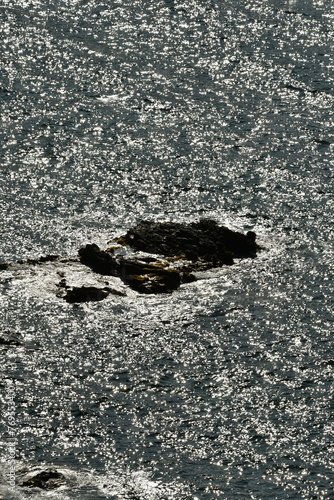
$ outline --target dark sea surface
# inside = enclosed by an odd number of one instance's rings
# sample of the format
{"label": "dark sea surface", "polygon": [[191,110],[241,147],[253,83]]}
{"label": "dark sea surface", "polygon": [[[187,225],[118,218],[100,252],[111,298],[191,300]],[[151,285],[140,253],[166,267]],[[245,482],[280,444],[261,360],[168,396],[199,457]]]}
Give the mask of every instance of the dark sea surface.
{"label": "dark sea surface", "polygon": [[[49,254],[74,257],[82,245],[93,242],[105,248],[113,237],[121,235],[142,219],[191,223],[206,217],[243,232],[254,230],[263,249],[256,257],[201,274],[198,281],[183,286],[172,294],[141,296],[113,278],[95,275],[78,264],[20,265],[0,272],[1,307],[0,314],[1,360],[1,499],[193,500],[208,499],[334,499],[333,336],[333,203],[334,3],[329,0],[293,0],[205,1],[0,0],[0,156],[0,261],[13,263]],[[61,275],[70,283],[108,283],[126,292],[126,297],[110,296],[102,302],[72,305],[55,295]],[[52,467],[63,473],[67,482],[53,491],[20,486],[28,475]],[[8,473],[13,463],[9,443],[15,444],[15,489],[10,488]]]}

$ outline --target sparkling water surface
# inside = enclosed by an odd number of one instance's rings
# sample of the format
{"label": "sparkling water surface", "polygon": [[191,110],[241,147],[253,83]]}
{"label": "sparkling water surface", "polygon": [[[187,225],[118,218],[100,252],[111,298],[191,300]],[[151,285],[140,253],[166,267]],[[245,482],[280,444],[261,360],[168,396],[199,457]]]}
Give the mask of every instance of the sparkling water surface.
{"label": "sparkling water surface", "polygon": [[[72,258],[83,244],[94,242],[102,247],[141,220],[192,222],[204,217],[244,232],[254,230],[263,249],[255,259],[238,260],[235,265],[202,273],[199,280],[167,295],[142,296],[110,277],[96,275],[76,263],[49,263],[39,266],[19,265],[0,272],[1,306],[1,338],[16,338],[16,345],[1,345],[2,442],[0,495],[5,499],[205,499],[332,499],[334,487],[333,402],[333,79],[333,4],[324,0],[176,1],[0,0],[1,44],[0,92],[1,148],[0,262],[17,262],[53,253]],[[102,302],[73,305],[55,296],[61,273],[71,282],[107,283],[126,292],[126,297],[110,296]],[[51,491],[19,486],[28,473],[52,466],[66,475],[66,484]],[[14,428],[16,443],[16,487],[11,492],[7,476],[9,468],[8,443]],[[9,427],[8,384],[15,388],[15,426]]]}

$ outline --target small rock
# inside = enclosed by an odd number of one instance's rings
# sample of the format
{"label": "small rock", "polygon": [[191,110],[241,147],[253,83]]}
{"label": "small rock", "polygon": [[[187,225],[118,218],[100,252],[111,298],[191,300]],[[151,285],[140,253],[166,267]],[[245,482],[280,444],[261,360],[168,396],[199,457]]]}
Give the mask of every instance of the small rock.
{"label": "small rock", "polygon": [[60,288],[66,288],[64,289],[68,288],[67,283],[65,278],[62,278],[59,282],[57,286]]}
{"label": "small rock", "polygon": [[89,244],[79,250],[80,261],[89,267],[95,272],[105,275],[114,276],[119,276],[119,265],[115,258],[108,252],[103,251],[95,244]]}
{"label": "small rock", "polygon": [[25,487],[38,488],[46,490],[49,490],[57,488],[66,482],[65,476],[61,473],[54,469],[47,469],[36,474],[32,476],[21,482],[20,486]]}
{"label": "small rock", "polygon": [[181,278],[180,274],[177,270],[173,270],[160,268],[151,264],[142,263],[137,261],[123,260],[121,264],[121,276],[122,281],[136,291],[147,294],[156,293],[169,293],[179,288],[181,282]]}
{"label": "small rock", "polygon": [[57,255],[49,255],[45,256],[42,256],[37,259],[28,259],[27,262],[28,264],[35,265],[47,262],[53,262],[59,259],[59,256]]}
{"label": "small rock", "polygon": [[191,273],[182,273],[181,276],[181,282],[184,283],[191,283],[195,281],[197,281],[197,279],[195,275]]}
{"label": "small rock", "polygon": [[24,344],[24,343],[17,339],[11,336],[7,336],[9,337],[0,337],[0,346],[23,346]]}
{"label": "small rock", "polygon": [[[87,287],[83,286],[81,287],[74,287],[68,290],[64,298],[67,302],[72,303],[76,303],[92,301],[100,301],[105,299],[113,291],[107,287],[102,289],[95,287]],[[115,294],[121,295],[123,293],[114,291]]]}

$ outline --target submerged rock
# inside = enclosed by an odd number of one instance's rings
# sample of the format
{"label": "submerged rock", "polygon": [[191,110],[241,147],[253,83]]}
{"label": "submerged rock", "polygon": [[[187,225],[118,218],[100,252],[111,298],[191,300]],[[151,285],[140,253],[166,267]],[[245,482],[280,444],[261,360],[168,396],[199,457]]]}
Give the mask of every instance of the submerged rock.
{"label": "submerged rock", "polygon": [[21,482],[20,486],[25,487],[38,488],[46,490],[49,490],[57,488],[64,484],[66,481],[65,475],[61,473],[54,469],[46,469],[46,470],[39,472],[34,475],[27,478]]}
{"label": "submerged rock", "polygon": [[42,264],[46,262],[53,262],[59,259],[59,256],[57,255],[45,255],[47,256],[42,256],[37,259],[28,259],[27,262],[28,264],[35,265]]}
{"label": "submerged rock", "polygon": [[106,298],[110,293],[108,289],[101,289],[94,287],[86,287],[73,287],[72,289],[68,290],[64,298],[67,302],[71,303],[75,303],[91,301],[100,301]]}

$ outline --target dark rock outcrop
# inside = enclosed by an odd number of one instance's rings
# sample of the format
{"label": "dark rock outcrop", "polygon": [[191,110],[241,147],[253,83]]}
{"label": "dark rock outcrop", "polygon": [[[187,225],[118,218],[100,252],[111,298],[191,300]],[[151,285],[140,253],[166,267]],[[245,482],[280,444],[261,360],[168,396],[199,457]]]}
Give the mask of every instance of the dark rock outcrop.
{"label": "dark rock outcrop", "polygon": [[93,271],[104,275],[115,276],[119,276],[120,272],[120,268],[118,263],[116,259],[112,256],[110,252],[103,251],[95,244],[89,244],[79,250],[80,261],[84,264],[90,267]]}
{"label": "dark rock outcrop", "polygon": [[[235,258],[255,257],[259,247],[256,242],[256,234],[251,231],[244,234],[219,225],[214,221],[209,219],[203,219],[196,223],[186,224],[170,222],[161,222],[142,221],[124,235],[113,240],[116,245],[106,250],[102,250],[95,244],[88,244],[79,250],[80,262],[89,267],[96,273],[119,278],[127,285],[138,292],[148,294],[169,293],[175,290],[183,283],[189,283],[195,280],[194,272],[205,270],[225,265],[232,265]],[[57,271],[61,279],[58,285],[57,295],[70,303],[104,300],[109,294],[120,295],[124,294],[106,287],[80,286],[70,288],[67,284],[64,271]],[[18,263],[34,265],[56,261],[60,264],[77,262],[77,259],[61,259],[55,255],[49,255],[35,259],[30,259],[26,262]],[[0,270],[4,270],[9,267],[15,270],[15,266],[11,264],[1,263]],[[143,252],[160,256],[144,255],[138,252]],[[131,247],[126,250],[120,248],[123,246]]]}
{"label": "dark rock outcrop", "polygon": [[66,294],[64,297],[65,300],[70,303],[76,303],[92,301],[99,301],[104,300],[107,296],[111,294],[120,296],[124,296],[124,293],[110,288],[109,287],[99,288],[91,286],[87,287],[83,286],[81,287],[75,287],[68,289]]}
{"label": "dark rock outcrop", "polygon": [[4,346],[8,347],[15,346],[22,346],[25,344],[23,343],[21,334],[16,332],[11,332],[13,333],[2,334],[0,337],[0,346]]}
{"label": "dark rock outcrop", "polygon": [[[141,293],[168,293],[178,288],[181,283],[188,283],[196,279],[192,271],[208,269],[224,265],[232,265],[234,257],[254,257],[258,248],[255,233],[250,231],[246,235],[229,229],[224,226],[218,226],[216,221],[205,219],[197,223],[187,224],[168,222],[163,223],[143,221],[116,240],[127,246],[131,246],[134,250],[163,255],[166,259],[165,263],[152,257],[128,258],[115,256],[113,251],[103,251],[96,245],[92,244],[80,249],[79,253],[81,262],[89,266],[93,271],[106,275],[118,276],[125,283],[135,290]],[[173,258],[175,262],[182,259],[187,261],[186,265],[170,267]]]}
{"label": "dark rock outcrop", "polygon": [[57,488],[64,484],[66,480],[65,476],[61,473],[54,469],[46,469],[21,482],[20,486],[24,487],[39,488],[45,490],[49,490]]}
{"label": "dark rock outcrop", "polygon": [[166,256],[183,256],[187,259],[196,262],[200,261],[207,265],[208,268],[220,266],[224,264],[233,264],[233,257],[251,257],[255,256],[257,248],[255,241],[255,233],[250,232],[245,235],[241,233],[233,231],[223,226],[218,226],[216,222],[212,220],[204,219],[197,223],[193,223],[188,225],[184,224],[170,222],[162,223],[143,221],[134,228],[129,230],[124,237],[124,241],[134,249],[159,254]]}
{"label": "dark rock outcrop", "polygon": [[[93,271],[103,275],[110,275],[119,277],[122,281],[133,289],[141,293],[169,293],[178,288],[181,283],[194,281],[196,278],[185,269],[169,269],[166,261],[164,267],[161,262],[154,258],[146,257],[139,259],[118,257],[118,260],[107,252],[100,249],[97,245],[93,244],[85,247],[79,250],[80,260],[82,263],[88,265]],[[73,291],[67,293],[65,300],[74,302],[85,301],[83,300],[72,300]],[[95,299],[91,298],[85,300],[101,300],[105,297]]]}
{"label": "dark rock outcrop", "polygon": [[158,265],[144,263],[133,260],[128,260],[122,259],[121,264],[121,272],[120,276],[123,282],[128,285],[133,289],[141,293],[151,294],[152,293],[167,293],[171,292],[179,287],[181,283],[181,275],[179,271],[170,269],[166,269],[156,266]]}

